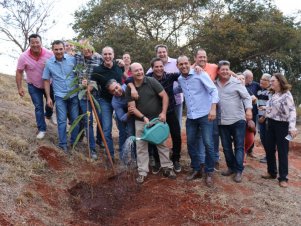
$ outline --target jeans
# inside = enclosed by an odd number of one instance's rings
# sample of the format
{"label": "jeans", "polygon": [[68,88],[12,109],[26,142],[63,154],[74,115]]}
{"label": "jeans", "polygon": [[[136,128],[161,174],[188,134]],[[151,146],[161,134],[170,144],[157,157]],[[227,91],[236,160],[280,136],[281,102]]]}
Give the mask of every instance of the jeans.
{"label": "jeans", "polygon": [[[219,160],[219,132],[217,119],[216,119],[214,120],[213,121],[213,135],[214,151],[214,162],[218,162]],[[199,147],[201,152],[200,156],[200,160],[201,164],[205,164],[205,156],[206,158],[205,150],[205,146],[203,140],[204,139],[199,139]],[[199,134],[200,136],[202,135],[200,134]]]}
{"label": "jeans", "polygon": [[[46,130],[46,126],[45,117],[49,117],[48,118],[52,116],[53,112],[52,108],[48,107],[46,103],[44,112],[44,104],[43,95],[46,98],[45,90],[43,89],[38,88],[31,84],[28,84],[28,91],[30,95],[35,108],[35,115],[37,126],[39,131],[41,131],[45,132]],[[53,90],[51,85],[50,88],[50,92],[52,100],[54,99],[53,96]]]}
{"label": "jeans", "polygon": [[[231,170],[236,173],[242,173],[242,172],[244,168],[243,164],[244,158],[244,141],[246,128],[246,124],[245,120],[240,120],[230,125],[219,125],[220,135],[226,161],[227,167]],[[234,142],[234,151],[233,153],[232,142]]]}
{"label": "jeans", "polygon": [[122,148],[127,138],[127,128],[126,123],[123,122],[116,117],[115,118],[116,123],[119,133],[119,159],[121,159],[122,155]]}
{"label": "jeans", "polygon": [[[55,96],[56,104],[57,121],[58,125],[59,146],[60,147],[64,149],[68,148],[67,147],[67,135],[66,131],[67,123],[67,113],[69,114],[71,123],[72,124],[76,118],[77,118],[79,113],[78,102],[78,97],[76,96],[73,97],[66,100],[65,99],[61,97]],[[71,134],[70,144],[71,143],[72,145],[75,141],[77,137],[79,130],[79,125],[77,124],[74,128]]]}
{"label": "jeans", "polygon": [[201,162],[200,161],[200,157],[201,151],[199,147],[200,139],[203,139],[204,144],[206,153],[205,162],[205,172],[214,172],[214,155],[213,150],[214,146],[212,136],[213,126],[213,122],[208,120],[208,115],[204,116],[196,119],[187,119],[186,124],[187,140],[188,152],[191,159],[191,166],[194,170],[199,171]]}
{"label": "jeans", "polygon": [[289,141],[285,139],[285,137],[288,133],[289,123],[287,122],[281,121],[277,121],[268,118],[267,121],[266,142],[267,148],[267,170],[270,175],[275,176],[277,175],[277,170],[276,157],[275,155],[276,151],[276,147],[277,145],[278,159],[279,175],[278,179],[280,182],[283,181],[287,181],[288,169],[288,157],[289,145]]}
{"label": "jeans", "polygon": [[[97,98],[97,100],[100,106],[101,110],[100,114],[99,112],[99,117],[106,142],[108,146],[112,159],[114,159],[114,151],[112,135],[112,122],[113,108],[110,102],[102,98]],[[102,140],[100,134],[99,129],[97,129],[97,140],[99,144],[101,140]]]}
{"label": "jeans", "polygon": [[80,101],[79,99],[80,105],[80,106],[82,113],[86,113],[88,109],[89,112],[90,110],[89,125],[89,132],[87,128],[88,124],[88,117],[86,114],[84,117],[84,123],[85,131],[87,138],[89,141],[89,146],[90,150],[94,150],[96,145],[95,144],[94,132],[93,125],[93,115],[92,108],[90,102],[86,99],[81,99]]}
{"label": "jeans", "polygon": [[182,120],[183,106],[183,101],[182,103],[175,106],[175,111],[178,121],[179,121],[180,129],[182,128]]}

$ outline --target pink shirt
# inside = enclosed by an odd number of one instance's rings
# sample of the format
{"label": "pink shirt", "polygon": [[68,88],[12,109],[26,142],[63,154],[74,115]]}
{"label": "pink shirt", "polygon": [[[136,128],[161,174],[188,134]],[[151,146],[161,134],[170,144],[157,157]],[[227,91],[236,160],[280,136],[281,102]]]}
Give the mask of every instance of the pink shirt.
{"label": "pink shirt", "polygon": [[17,70],[25,71],[26,73],[26,82],[35,86],[35,87],[43,89],[44,87],[42,76],[45,65],[47,60],[53,55],[52,51],[49,50],[43,47],[42,46],[42,50],[41,55],[37,58],[32,55],[29,49],[22,53],[18,59]]}

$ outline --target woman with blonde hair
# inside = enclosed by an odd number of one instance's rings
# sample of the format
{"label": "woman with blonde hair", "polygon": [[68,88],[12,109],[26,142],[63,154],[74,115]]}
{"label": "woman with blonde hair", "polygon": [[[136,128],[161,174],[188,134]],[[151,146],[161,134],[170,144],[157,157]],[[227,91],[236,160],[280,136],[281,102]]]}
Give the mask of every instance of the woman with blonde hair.
{"label": "woman with blonde hair", "polygon": [[267,152],[267,174],[263,175],[262,178],[267,179],[276,179],[277,175],[276,152],[276,146],[278,153],[278,167],[279,175],[278,177],[280,187],[287,187],[288,185],[287,180],[288,182],[287,174],[288,176],[288,161],[289,141],[287,135],[293,138],[297,135],[296,122],[296,110],[293,98],[291,92],[289,91],[291,87],[288,83],[285,77],[280,73],[275,73],[270,80],[272,97],[267,101],[266,108],[265,116],[267,120],[266,142]]}

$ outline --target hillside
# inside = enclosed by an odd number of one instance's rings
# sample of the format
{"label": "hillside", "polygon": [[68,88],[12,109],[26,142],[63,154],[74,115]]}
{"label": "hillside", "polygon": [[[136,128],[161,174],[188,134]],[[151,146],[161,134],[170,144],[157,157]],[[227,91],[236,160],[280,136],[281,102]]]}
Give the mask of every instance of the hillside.
{"label": "hillside", "polygon": [[[242,183],[237,184],[229,178],[222,177],[219,172],[214,173],[214,188],[207,188],[202,178],[189,183],[184,179],[189,170],[189,163],[185,142],[182,148],[183,152],[181,162],[184,168],[176,180],[169,180],[160,175],[150,175],[144,185],[137,185],[134,181],[136,174],[135,170],[128,169],[118,165],[118,160],[116,167],[118,173],[115,177],[107,162],[102,150],[100,150],[101,159],[97,161],[91,161],[86,154],[85,142],[80,144],[69,157],[54,147],[57,141],[56,127],[49,122],[46,138],[40,142],[35,139],[36,131],[33,107],[28,93],[21,99],[17,92],[14,77],[10,76],[0,75],[0,203],[0,225],[134,225],[208,225],[212,224],[227,225],[299,225],[301,217],[301,151],[300,136],[291,144],[289,176],[290,181],[288,189],[280,188],[276,180],[264,180],[259,177],[264,173],[266,165],[258,162],[259,158],[264,154],[260,144],[256,142],[255,153],[258,159],[248,159],[244,174]],[[222,151],[221,169],[226,169]],[[116,142],[117,137],[116,130],[113,135]],[[183,143],[185,140],[185,131],[183,130]]]}

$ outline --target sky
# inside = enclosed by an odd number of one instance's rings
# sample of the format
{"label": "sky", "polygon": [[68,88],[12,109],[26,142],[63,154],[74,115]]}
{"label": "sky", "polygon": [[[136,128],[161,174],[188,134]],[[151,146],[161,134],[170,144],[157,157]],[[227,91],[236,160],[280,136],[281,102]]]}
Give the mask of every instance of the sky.
{"label": "sky", "polygon": [[[89,0],[56,0],[55,6],[52,12],[52,18],[51,19],[56,21],[56,25],[53,27],[46,33],[42,35],[43,43],[49,46],[52,41],[58,39],[71,39],[76,36],[75,32],[73,30],[71,25],[74,19],[73,14],[76,10],[85,5]],[[0,72],[2,73],[14,75],[17,62],[17,57],[20,53],[16,52],[12,43],[1,41],[0,46],[0,63],[1,61]],[[295,14],[299,10],[301,10],[301,0],[274,0],[277,7],[287,15]],[[6,53],[13,53],[9,55],[15,55],[15,58],[9,57]]]}

